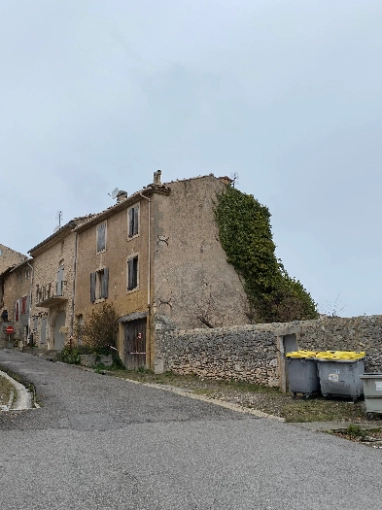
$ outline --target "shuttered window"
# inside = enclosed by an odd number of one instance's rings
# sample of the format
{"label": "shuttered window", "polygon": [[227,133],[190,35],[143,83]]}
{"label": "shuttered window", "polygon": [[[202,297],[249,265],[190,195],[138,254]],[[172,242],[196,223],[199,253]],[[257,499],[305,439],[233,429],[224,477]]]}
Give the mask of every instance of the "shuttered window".
{"label": "shuttered window", "polygon": [[106,230],[107,226],[105,221],[97,226],[96,234],[97,254],[106,250]]}
{"label": "shuttered window", "polygon": [[136,289],[138,286],[138,256],[135,256],[135,257],[128,260],[127,265],[127,290],[130,291]]}
{"label": "shuttered window", "polygon": [[108,296],[109,271],[108,266],[100,270],[90,274],[90,298],[91,302],[95,302],[98,299],[106,299]]}
{"label": "shuttered window", "polygon": [[[64,275],[64,266],[60,266],[58,269],[57,273],[56,286],[56,296],[63,296]],[[45,286],[43,290],[44,294],[43,299],[47,298],[46,297],[46,289]]]}
{"label": "shuttered window", "polygon": [[19,319],[19,300],[17,300],[15,304],[15,321],[18,321]]}
{"label": "shuttered window", "polygon": [[130,238],[135,236],[139,234],[139,205],[134,206],[129,209],[128,210],[128,237]]}

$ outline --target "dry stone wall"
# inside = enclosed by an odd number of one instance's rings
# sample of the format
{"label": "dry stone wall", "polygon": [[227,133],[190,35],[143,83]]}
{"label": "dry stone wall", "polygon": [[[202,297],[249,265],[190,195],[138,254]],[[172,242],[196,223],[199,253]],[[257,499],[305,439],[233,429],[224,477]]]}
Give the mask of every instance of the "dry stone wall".
{"label": "dry stone wall", "polygon": [[369,316],[350,318],[325,318],[313,321],[297,321],[290,323],[261,324],[208,329],[181,330],[177,329],[175,323],[166,317],[157,315],[155,319],[156,337],[156,365],[180,374],[196,374],[203,377],[253,382],[270,386],[280,386],[285,365],[281,362],[283,358],[283,337],[295,333],[298,348],[316,351],[327,350],[337,350],[366,351],[365,367],[367,372],[382,372],[382,316]]}
{"label": "dry stone wall", "polygon": [[186,331],[176,330],[174,324],[166,317],[157,315],[156,320],[157,357],[161,358],[164,370],[171,370],[181,375],[194,374],[207,378],[222,379],[230,379],[240,381],[246,381],[273,386],[279,386],[278,353],[275,336],[270,325],[257,326],[253,325],[208,329],[197,329]]}

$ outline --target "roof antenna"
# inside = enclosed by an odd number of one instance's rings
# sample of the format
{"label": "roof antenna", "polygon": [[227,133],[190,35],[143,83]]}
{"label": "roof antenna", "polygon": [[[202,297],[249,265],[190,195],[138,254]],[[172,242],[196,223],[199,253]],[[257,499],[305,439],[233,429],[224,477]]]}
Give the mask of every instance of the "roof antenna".
{"label": "roof antenna", "polygon": [[232,187],[235,188],[238,183],[239,185],[239,176],[238,172],[233,172],[235,173],[231,173],[232,183]]}
{"label": "roof antenna", "polygon": [[109,197],[110,195],[112,199],[118,198],[117,197],[119,192],[119,188],[117,187],[111,192],[113,193],[108,193]]}

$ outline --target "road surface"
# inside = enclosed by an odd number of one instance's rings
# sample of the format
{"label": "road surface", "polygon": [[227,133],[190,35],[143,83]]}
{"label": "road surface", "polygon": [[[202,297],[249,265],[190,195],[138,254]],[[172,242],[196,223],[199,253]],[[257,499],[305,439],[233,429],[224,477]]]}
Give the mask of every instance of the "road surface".
{"label": "road surface", "polygon": [[0,367],[9,368],[35,384],[42,408],[15,413],[0,413],[0,510],[89,510],[129,509],[140,510],[238,510],[246,509],[279,510],[374,510],[381,507],[382,493],[382,452],[329,435],[302,430],[297,426],[241,414],[207,403],[110,377],[83,371],[77,367],[48,361],[24,353],[0,350]]}

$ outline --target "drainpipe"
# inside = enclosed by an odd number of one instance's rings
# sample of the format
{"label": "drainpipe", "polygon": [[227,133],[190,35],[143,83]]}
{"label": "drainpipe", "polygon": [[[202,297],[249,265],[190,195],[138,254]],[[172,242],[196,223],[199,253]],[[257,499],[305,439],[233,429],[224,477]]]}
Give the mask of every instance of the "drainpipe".
{"label": "drainpipe", "polygon": [[[149,341],[146,348],[150,354],[150,358],[152,357],[151,334],[151,200],[140,192],[140,196],[148,201],[148,291],[147,298],[148,304],[147,302],[148,310],[148,321]],[[146,364],[147,362],[150,368],[151,360],[146,359]],[[149,349],[147,349],[148,345]]]}
{"label": "drainpipe", "polygon": [[140,192],[140,196],[148,201],[148,307],[150,311],[151,303],[151,200]]}
{"label": "drainpipe", "polygon": [[28,316],[28,336],[30,339],[31,331],[31,327],[30,329],[31,323],[31,314],[32,294],[33,290],[34,274],[34,266],[32,266],[28,261],[27,264],[31,269],[32,273],[31,274],[31,280],[29,297]]}
{"label": "drainpipe", "polygon": [[74,322],[74,310],[75,302],[76,280],[76,270],[77,262],[78,240],[78,234],[76,231],[75,244],[74,256],[73,271],[73,283],[72,292],[71,313],[70,332],[70,336],[73,336]]}

